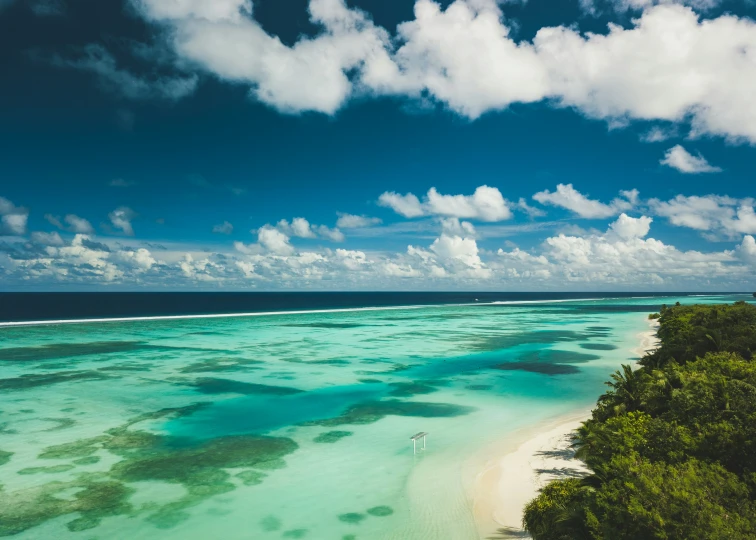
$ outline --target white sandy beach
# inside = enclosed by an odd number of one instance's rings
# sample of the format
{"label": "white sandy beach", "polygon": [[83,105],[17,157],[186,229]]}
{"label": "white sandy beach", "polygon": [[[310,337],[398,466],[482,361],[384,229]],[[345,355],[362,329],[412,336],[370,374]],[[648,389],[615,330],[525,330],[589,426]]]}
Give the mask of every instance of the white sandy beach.
{"label": "white sandy beach", "polygon": [[[590,410],[577,411],[536,427],[523,436],[530,437],[510,453],[488,460],[472,486],[473,511],[480,539],[529,538],[522,528],[522,516],[525,505],[537,495],[539,490],[553,479],[580,476],[588,472],[583,463],[575,459],[570,446],[572,433],[590,416]],[[639,358],[658,345],[657,330],[659,321],[649,320],[650,329],[638,335],[640,344],[630,352]]]}

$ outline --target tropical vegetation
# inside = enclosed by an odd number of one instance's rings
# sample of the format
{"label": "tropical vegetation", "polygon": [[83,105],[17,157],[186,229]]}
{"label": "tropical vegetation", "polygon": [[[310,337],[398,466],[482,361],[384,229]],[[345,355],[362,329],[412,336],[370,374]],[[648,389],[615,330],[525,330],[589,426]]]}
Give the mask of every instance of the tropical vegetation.
{"label": "tropical vegetation", "polygon": [[610,378],[608,391],[600,397],[590,419],[581,426],[574,440],[577,455],[593,473],[583,478],[569,478],[552,482],[526,507],[523,522],[534,540],[715,539],[756,539],[756,349],[756,306],[740,302],[730,305],[667,306],[650,318],[658,318],[660,346],[641,360],[638,370],[626,365]]}

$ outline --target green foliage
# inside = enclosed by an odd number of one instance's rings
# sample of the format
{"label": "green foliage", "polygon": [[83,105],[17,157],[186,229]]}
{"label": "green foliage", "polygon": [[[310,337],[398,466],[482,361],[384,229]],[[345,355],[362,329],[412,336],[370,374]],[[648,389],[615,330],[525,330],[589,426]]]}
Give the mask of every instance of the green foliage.
{"label": "green foliage", "polygon": [[658,332],[662,345],[658,350],[644,358],[640,363],[645,366],[660,367],[672,360],[682,363],[703,356],[709,352],[733,352],[750,361],[756,349],[756,306],[741,301],[731,305],[708,305],[676,306],[661,309],[659,320],[660,326]]}
{"label": "green foliage", "polygon": [[593,472],[585,478],[552,482],[525,509],[524,524],[535,540],[588,539],[737,539],[756,538],[756,364],[751,351],[756,351],[756,307],[742,303],[725,306],[677,306],[661,309],[658,350],[644,357],[640,370],[625,365],[606,382],[610,389],[600,397],[591,419],[584,423],[575,436],[577,455]]}

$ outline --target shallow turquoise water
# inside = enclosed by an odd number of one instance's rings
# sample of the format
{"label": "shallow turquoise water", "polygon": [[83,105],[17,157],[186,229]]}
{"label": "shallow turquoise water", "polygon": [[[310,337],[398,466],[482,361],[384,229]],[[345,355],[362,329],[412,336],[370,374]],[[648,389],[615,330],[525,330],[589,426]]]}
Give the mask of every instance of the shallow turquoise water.
{"label": "shallow turquoise water", "polygon": [[[0,485],[0,534],[31,538],[167,538],[462,539],[475,537],[464,467],[476,450],[528,426],[592,405],[604,389],[603,382],[621,364],[632,360],[639,333],[648,330],[646,315],[662,303],[725,302],[746,297],[648,298],[532,304],[411,308],[235,318],[136,321],[0,328]],[[430,432],[427,451],[413,456],[409,436],[419,431]]]}

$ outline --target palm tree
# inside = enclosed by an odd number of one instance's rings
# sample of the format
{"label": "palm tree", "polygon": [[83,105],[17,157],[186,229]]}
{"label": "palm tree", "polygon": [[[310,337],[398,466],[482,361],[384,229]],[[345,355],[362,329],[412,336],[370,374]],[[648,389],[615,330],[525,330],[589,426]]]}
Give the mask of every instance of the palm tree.
{"label": "palm tree", "polygon": [[639,410],[642,404],[641,395],[641,383],[640,376],[634,371],[630,365],[622,364],[621,369],[611,375],[612,380],[604,383],[609,386],[612,390],[603,395],[599,398],[599,402],[608,403],[612,405],[616,414]]}

